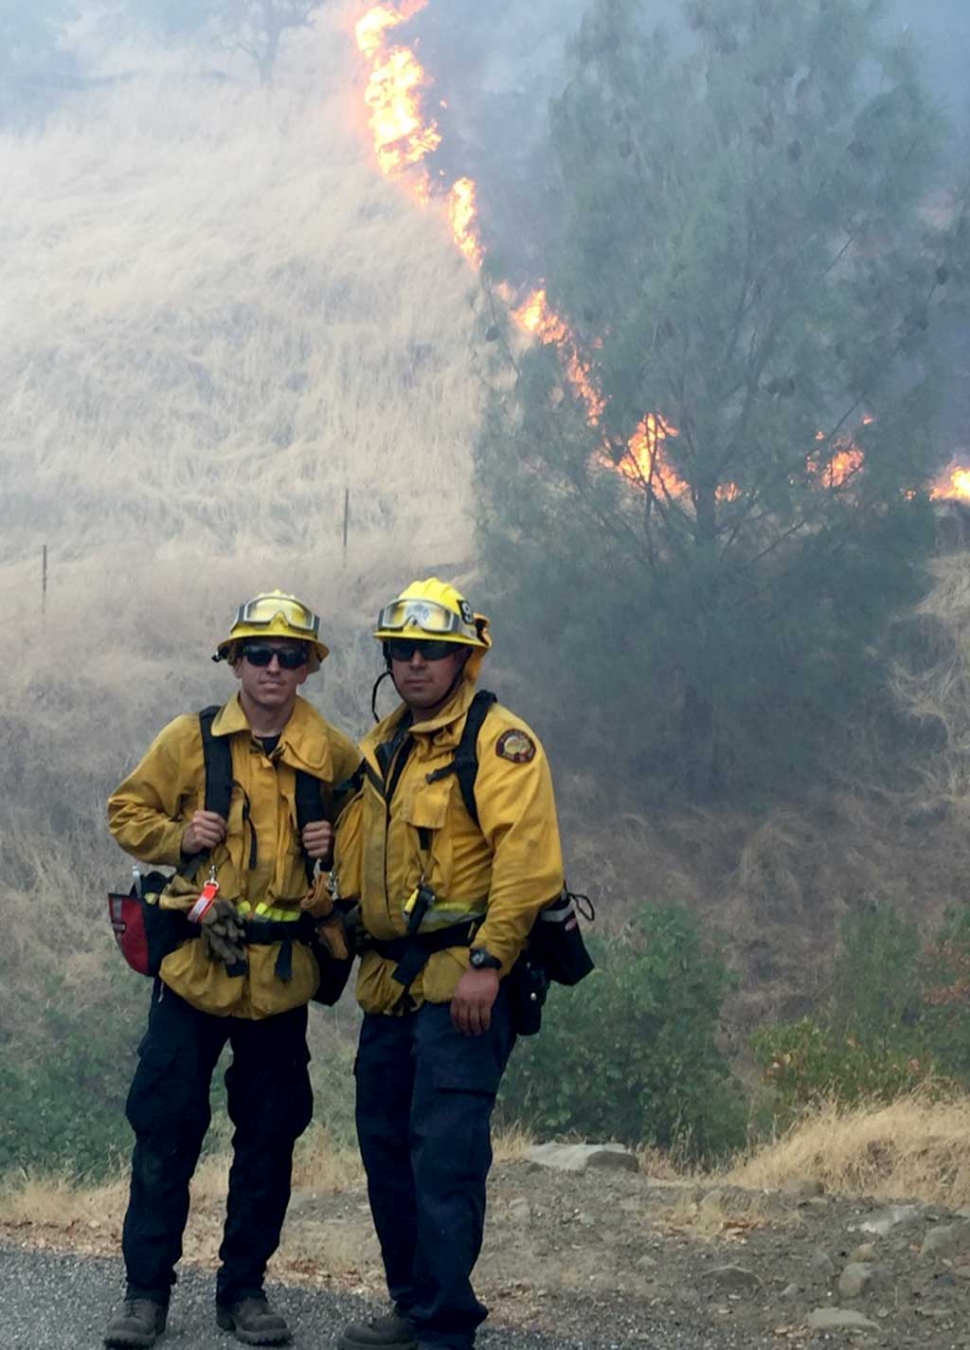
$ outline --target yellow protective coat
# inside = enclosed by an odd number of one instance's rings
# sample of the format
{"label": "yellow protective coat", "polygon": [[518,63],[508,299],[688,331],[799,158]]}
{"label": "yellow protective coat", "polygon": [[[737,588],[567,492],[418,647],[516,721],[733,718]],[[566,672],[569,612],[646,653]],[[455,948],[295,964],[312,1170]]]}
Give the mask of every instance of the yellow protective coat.
{"label": "yellow protective coat", "polygon": [[[479,826],[468,816],[455,774],[429,784],[428,775],[452,762],[472,699],[481,656],[477,651],[466,666],[466,678],[445,710],[433,720],[412,726],[413,747],[388,805],[382,795],[377,747],[390,739],[405,710],[402,705],[361,742],[368,771],[361,791],[343,814],[337,832],[337,868],[342,896],[359,895],[362,922],[370,935],[383,940],[406,934],[405,903],[423,876],[438,896],[420,931],[459,921],[470,914],[485,915],[474,942],[501,960],[504,977],[521,952],[538,911],[562,892],[563,865],[551,775],[543,748],[529,728],[506,707],[493,705],[480,731],[477,746],[479,764],[475,788]],[[468,963],[467,947],[433,953],[408,991],[415,1002],[449,1002]],[[389,1012],[400,999],[403,987],[391,978],[396,963],[370,951],[361,958],[356,994],[365,1013]],[[536,749],[528,762],[514,762],[497,752],[504,732],[524,732]],[[422,853],[419,829],[428,830],[432,842],[427,856]]]}
{"label": "yellow protective coat", "polygon": [[[352,775],[361,758],[351,739],[331,726],[311,705],[299,696],[271,759],[254,739],[237,694],[219,711],[212,725],[213,735],[229,737],[234,784],[226,838],[191,881],[175,876],[160,898],[161,907],[190,910],[213,863],[216,868],[220,897],[233,901],[244,914],[286,921],[298,919],[300,903],[308,888],[297,823],[295,795],[297,768],[334,786]],[[141,861],[156,865],[179,865],[183,834],[195,811],[204,807],[205,776],[202,737],[197,714],[180,716],[162,730],[138,766],[108,799],[109,828],[121,847]],[[243,977],[230,977],[221,963],[209,961],[200,940],[185,941],[163,961],[160,974],[165,983],[194,1006],[209,1013],[259,1019],[303,1005],[312,997],[319,981],[316,961],[307,947],[294,943],[292,979],[283,983],[274,972],[280,944],[248,947],[249,973]]]}

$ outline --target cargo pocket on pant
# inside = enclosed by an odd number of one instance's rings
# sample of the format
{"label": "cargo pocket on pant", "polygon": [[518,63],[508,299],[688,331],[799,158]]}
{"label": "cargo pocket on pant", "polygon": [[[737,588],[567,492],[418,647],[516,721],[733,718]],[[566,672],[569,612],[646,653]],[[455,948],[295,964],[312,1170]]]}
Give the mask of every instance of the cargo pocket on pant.
{"label": "cargo pocket on pant", "polygon": [[436,1065],[432,1071],[432,1084],[434,1091],[435,1134],[439,1145],[436,1154],[438,1168],[449,1174],[453,1183],[484,1182],[491,1160],[490,1128],[492,1111],[501,1076],[491,1063],[485,1068],[479,1063],[465,1064],[460,1063]]}
{"label": "cargo pocket on pant", "polygon": [[164,1131],[172,1124],[177,1124],[184,1113],[184,1103],[172,1072],[178,1050],[174,1046],[153,1044],[147,1034],[138,1048],[138,1063],[126,1102],[126,1118],[137,1135],[142,1136]]}
{"label": "cargo pocket on pant", "polygon": [[307,1045],[301,1045],[294,1053],[292,1066],[289,1076],[289,1083],[283,1092],[283,1099],[286,1103],[286,1113],[289,1137],[294,1141],[302,1135],[311,1121],[313,1112],[313,1096],[308,1067],[312,1056]]}
{"label": "cargo pocket on pant", "polygon": [[495,1065],[467,1064],[458,1063],[434,1066],[432,1073],[432,1083],[436,1092],[465,1092],[482,1096],[496,1097],[501,1075]]}

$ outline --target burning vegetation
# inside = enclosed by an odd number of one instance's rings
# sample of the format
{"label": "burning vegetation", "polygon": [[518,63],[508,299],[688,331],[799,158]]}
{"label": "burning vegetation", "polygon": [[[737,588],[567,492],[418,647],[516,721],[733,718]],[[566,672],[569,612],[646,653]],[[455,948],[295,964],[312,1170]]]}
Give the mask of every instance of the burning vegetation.
{"label": "burning vegetation", "polygon": [[[431,0],[389,0],[368,9],[355,25],[356,45],[368,68],[365,97],[376,158],[382,174],[402,182],[422,208],[442,201],[454,242],[473,269],[480,270],[486,255],[479,228],[476,181],[467,175],[457,178],[450,186],[430,173],[427,161],[441,145],[444,137],[434,116],[427,109],[434,83],[413,47],[400,40],[399,28],[428,6]],[[541,284],[523,297],[503,282],[496,290],[519,329],[556,350],[568,385],[592,429],[600,425],[607,405],[591,360],[583,354],[570,324],[551,306],[545,286]],[[607,441],[591,456],[591,464],[616,472],[632,487],[667,501],[690,502],[691,488],[665,455],[665,445],[680,433],[660,412],[646,412],[626,444]],[[865,467],[865,454],[849,433],[831,442],[831,453],[815,450],[805,458],[807,479],[831,491],[851,487]],[[932,483],[931,498],[970,501],[970,469],[954,462]],[[718,485],[715,496],[720,503],[732,503],[742,495],[738,485],[729,481]],[[828,442],[824,432],[817,433],[818,443]],[[873,420],[866,414],[862,427]]]}

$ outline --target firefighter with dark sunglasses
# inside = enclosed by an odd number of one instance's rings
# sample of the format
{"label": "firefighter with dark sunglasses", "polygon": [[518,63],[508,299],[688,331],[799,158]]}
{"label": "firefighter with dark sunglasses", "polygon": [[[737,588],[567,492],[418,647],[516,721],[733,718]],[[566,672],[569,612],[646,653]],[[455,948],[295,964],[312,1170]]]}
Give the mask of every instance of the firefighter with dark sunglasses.
{"label": "firefighter with dark sunglasses", "polygon": [[[262,1288],[266,1264],[277,1247],[290,1195],[293,1145],[311,1120],[312,1104],[306,1038],[307,1004],[316,991],[320,970],[307,942],[290,939],[308,902],[308,870],[327,862],[332,851],[333,825],[323,818],[298,827],[297,795],[307,782],[323,804],[361,762],[352,740],[329,724],[297,691],[327,656],[317,615],[295,597],[275,590],[243,604],[213,660],[229,662],[239,690],[216,714],[208,733],[212,742],[225,743],[227,816],[205,808],[207,765],[201,718],[193,714],[179,717],[165,728],[109,801],[109,824],[116,841],[138,861],[177,869],[158,899],[159,906],[187,915],[189,935],[162,960],[126,1111],[136,1137],[123,1243],[127,1280],[126,1298],[103,1338],[107,1347],[150,1347],[164,1329],[189,1206],[189,1185],[210,1120],[209,1091],[215,1065],[227,1041],[233,1053],[226,1080],[228,1114],[235,1128],[225,1227],[216,1286],[216,1321],[247,1345],[277,1345],[290,1340],[286,1321],[267,1302]],[[205,860],[200,872],[184,865],[201,854]]]}
{"label": "firefighter with dark sunglasses", "polygon": [[[393,1309],[390,1314],[348,1326],[338,1342],[342,1350],[468,1350],[487,1311],[472,1290],[471,1277],[482,1242],[492,1106],[516,1036],[509,977],[539,912],[563,890],[563,869],[551,774],[544,751],[530,727],[475,686],[489,645],[488,623],[453,586],[433,578],[412,584],[381,612],[376,633],[401,704],[363,740],[362,787],[339,821],[335,867],[342,896],[358,895],[364,939],[356,993],[364,1013],[356,1069],[358,1136]],[[457,770],[455,755],[471,720],[477,762],[472,799]]]}

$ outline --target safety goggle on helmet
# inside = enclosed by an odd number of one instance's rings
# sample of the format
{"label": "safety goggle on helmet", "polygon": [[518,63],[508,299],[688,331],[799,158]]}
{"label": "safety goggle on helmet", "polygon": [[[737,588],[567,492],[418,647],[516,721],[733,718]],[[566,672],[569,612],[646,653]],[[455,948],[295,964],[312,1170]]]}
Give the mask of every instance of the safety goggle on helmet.
{"label": "safety goggle on helmet", "polygon": [[281,638],[300,641],[308,645],[310,670],[314,672],[329,653],[329,649],[320,639],[320,617],[295,596],[277,590],[259,595],[239,606],[228,638],[219,644],[215,660],[231,659],[235,644],[246,638]]}
{"label": "safety goggle on helmet", "polygon": [[411,633],[420,633],[439,640],[485,648],[488,644],[483,640],[481,622],[462,595],[453,587],[433,577],[424,582],[416,582],[380,611],[374,637],[385,641]]}

